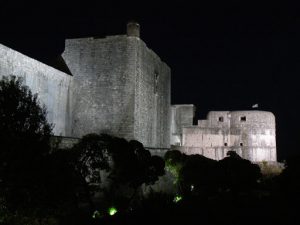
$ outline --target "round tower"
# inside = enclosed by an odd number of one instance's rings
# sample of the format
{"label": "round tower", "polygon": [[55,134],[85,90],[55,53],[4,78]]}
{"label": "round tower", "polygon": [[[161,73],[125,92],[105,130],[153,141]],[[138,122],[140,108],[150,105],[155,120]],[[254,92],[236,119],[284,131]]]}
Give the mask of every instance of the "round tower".
{"label": "round tower", "polygon": [[252,111],[234,111],[230,112],[231,120],[231,142],[232,149],[237,151],[242,157],[256,162],[263,161],[277,161],[276,152],[276,138],[275,117],[273,113],[264,111],[258,111],[254,110]]}
{"label": "round tower", "polygon": [[140,36],[140,26],[137,22],[133,21],[131,21],[127,23],[127,36],[141,37]]}

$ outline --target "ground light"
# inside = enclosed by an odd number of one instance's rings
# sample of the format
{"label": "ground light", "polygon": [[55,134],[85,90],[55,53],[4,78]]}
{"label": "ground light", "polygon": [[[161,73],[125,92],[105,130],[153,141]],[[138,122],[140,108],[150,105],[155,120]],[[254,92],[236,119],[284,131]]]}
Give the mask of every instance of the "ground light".
{"label": "ground light", "polygon": [[177,203],[182,200],[182,196],[178,195],[176,195],[173,200],[173,202]]}
{"label": "ground light", "polygon": [[111,216],[115,215],[117,213],[117,209],[114,207],[110,207],[108,210],[108,214]]}

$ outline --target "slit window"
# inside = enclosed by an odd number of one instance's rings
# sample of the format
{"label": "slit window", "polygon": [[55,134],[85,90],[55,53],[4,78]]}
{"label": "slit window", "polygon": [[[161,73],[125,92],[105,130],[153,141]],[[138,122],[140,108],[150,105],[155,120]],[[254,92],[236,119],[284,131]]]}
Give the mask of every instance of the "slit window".
{"label": "slit window", "polygon": [[228,144],[226,143],[224,143],[224,146],[228,146]]}
{"label": "slit window", "polygon": [[243,146],[243,143],[240,143],[240,146]]}
{"label": "slit window", "polygon": [[243,122],[247,121],[246,120],[246,116],[242,116],[241,118],[240,116],[240,121]]}
{"label": "slit window", "polygon": [[220,122],[224,122],[224,117],[219,117],[218,120]]}
{"label": "slit window", "polygon": [[157,94],[158,88],[158,81],[159,75],[157,71],[155,71],[154,74],[154,93]]}

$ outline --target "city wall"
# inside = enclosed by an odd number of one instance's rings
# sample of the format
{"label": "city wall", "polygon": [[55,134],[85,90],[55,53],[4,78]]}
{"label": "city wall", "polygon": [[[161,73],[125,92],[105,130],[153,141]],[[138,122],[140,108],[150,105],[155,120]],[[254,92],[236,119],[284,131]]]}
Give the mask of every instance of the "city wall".
{"label": "city wall", "polygon": [[71,100],[72,96],[71,92],[72,86],[72,77],[69,75],[44,64],[5,46],[0,44],[0,78],[11,75],[23,78],[23,84],[29,87],[33,94],[38,94],[38,99],[41,105],[45,105],[47,109],[47,120],[51,123],[55,125],[53,131],[55,135],[68,136],[71,134],[72,117],[71,112]]}

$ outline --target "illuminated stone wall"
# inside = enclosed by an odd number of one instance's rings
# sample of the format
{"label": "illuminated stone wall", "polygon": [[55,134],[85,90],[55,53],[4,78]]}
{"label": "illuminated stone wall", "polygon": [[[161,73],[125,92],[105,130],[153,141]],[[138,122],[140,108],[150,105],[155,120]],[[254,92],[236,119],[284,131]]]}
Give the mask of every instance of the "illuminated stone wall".
{"label": "illuminated stone wall", "polygon": [[60,136],[67,136],[79,138],[88,133],[105,133],[129,139],[135,139],[141,142],[147,147],[169,148],[170,144],[170,96],[171,72],[169,67],[150,49],[146,45],[132,29],[139,29],[139,26],[131,27],[126,35],[109,36],[105,38],[85,38],[66,40],[65,50],[63,56],[73,76],[68,75],[0,44],[0,76],[14,75],[22,77],[33,93],[38,93],[40,102],[46,106],[48,111],[47,120],[54,124],[54,134]]}
{"label": "illuminated stone wall", "polygon": [[147,48],[145,44],[139,37],[123,35],[117,36],[109,36],[105,38],[87,38],[66,40],[66,46],[63,56],[70,70],[74,77],[73,100],[73,105],[72,110],[73,116],[72,137],[80,137],[88,133],[106,133],[121,137],[128,139],[135,139],[141,142],[148,147],[169,147],[170,143],[169,137],[170,91],[170,69],[154,52]]}
{"label": "illuminated stone wall", "polygon": [[171,126],[170,137],[171,145],[180,146],[182,145],[182,127],[187,126],[192,126],[195,112],[195,106],[191,104],[184,104],[180,105],[172,105],[171,108]]}
{"label": "illuminated stone wall", "polygon": [[275,116],[271,112],[259,111],[225,111],[217,112],[209,112],[206,120],[199,120],[197,126],[183,127],[183,146],[180,150],[188,154],[202,154],[207,157],[218,160],[224,158],[229,150],[234,150],[241,156],[252,161],[277,161],[276,152]]}
{"label": "illuminated stone wall", "polygon": [[146,147],[170,148],[170,135],[169,137],[170,129],[170,96],[171,72],[169,67],[151,50],[146,46],[144,42],[139,39],[135,39],[137,47],[136,51],[137,55],[135,94],[134,129],[134,135],[135,139],[140,140]]}
{"label": "illuminated stone wall", "polygon": [[66,136],[71,135],[71,111],[70,107],[71,97],[72,77],[69,75],[57,70],[7,47],[0,44],[0,77],[12,75],[23,78],[23,83],[29,87],[33,94],[38,94],[38,99],[41,105],[45,105],[47,109],[47,120],[54,125],[53,131],[55,135]]}

